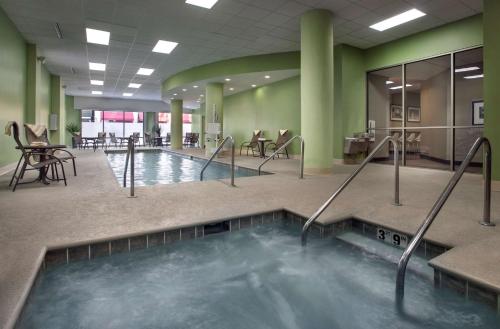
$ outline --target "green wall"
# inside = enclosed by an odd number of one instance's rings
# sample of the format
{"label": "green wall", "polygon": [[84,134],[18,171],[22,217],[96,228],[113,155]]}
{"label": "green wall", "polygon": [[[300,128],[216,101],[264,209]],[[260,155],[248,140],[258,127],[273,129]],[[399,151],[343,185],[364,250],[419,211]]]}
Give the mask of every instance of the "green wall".
{"label": "green wall", "polygon": [[67,123],[74,123],[81,127],[81,116],[80,111],[74,108],[74,96],[70,96],[66,95],[65,98],[65,113],[66,111],[65,117],[66,121],[64,125],[65,126],[60,129],[64,129],[66,136],[65,140],[67,145],[71,145],[72,139],[72,135],[68,132],[67,132],[65,127]]}
{"label": "green wall", "polygon": [[483,32],[482,15],[477,15],[468,18],[429,30],[412,35],[384,44],[370,48],[365,51],[365,61],[367,70],[371,70],[403,63],[404,62],[413,61],[428,57],[436,56],[447,52],[454,51],[483,44]]}
{"label": "green wall", "polygon": [[333,155],[335,159],[343,159],[343,141],[345,136],[352,136],[353,133],[365,131],[366,125],[366,97],[364,97],[366,86],[366,78],[364,57],[363,50],[347,45],[339,45],[335,47],[334,55],[335,75],[334,101]]}
{"label": "green wall", "polygon": [[[292,78],[232,95],[224,98],[224,136],[231,135],[235,138],[236,145],[238,148],[243,141],[249,141],[255,129],[260,129],[264,131],[264,137],[274,140],[277,138],[279,129],[289,129],[292,136],[300,133],[300,77],[297,76]],[[292,147],[288,149],[291,154],[300,154],[300,147],[298,143],[292,143]]]}
{"label": "green wall", "polygon": [[0,7],[0,70],[1,74],[0,85],[0,124],[2,131],[0,134],[0,167],[17,161],[20,153],[14,149],[15,143],[12,137],[3,134],[3,129],[8,121],[16,121],[22,126],[26,104],[26,99],[25,95],[27,70],[26,65],[27,48],[24,40],[13,24]]}
{"label": "green wall", "polygon": [[484,64],[484,84],[485,118],[485,136],[489,138],[491,143],[493,160],[492,173],[492,178],[500,182],[500,131],[499,127],[500,121],[500,94],[499,90],[500,82],[500,39],[499,35],[500,29],[500,1],[496,0],[484,0]]}
{"label": "green wall", "polygon": [[56,114],[58,117],[57,130],[50,131],[50,139],[51,143],[57,144],[61,144],[65,145],[66,143],[65,123],[66,123],[65,99],[64,90],[62,86],[62,82],[60,76],[50,75],[51,82],[50,89],[51,97],[51,101],[50,114]]}

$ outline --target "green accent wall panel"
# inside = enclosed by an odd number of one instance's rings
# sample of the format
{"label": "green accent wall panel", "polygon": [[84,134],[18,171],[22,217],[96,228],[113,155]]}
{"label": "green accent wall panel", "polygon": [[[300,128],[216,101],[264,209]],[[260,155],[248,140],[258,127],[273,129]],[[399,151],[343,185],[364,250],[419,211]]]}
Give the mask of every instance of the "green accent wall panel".
{"label": "green accent wall panel", "polygon": [[67,145],[71,145],[72,139],[72,135],[66,131],[66,127],[65,129],[66,124],[70,123],[74,123],[81,127],[81,115],[80,110],[75,109],[74,106],[74,96],[65,95],[65,111],[66,123],[62,129],[64,129],[66,135],[66,139],[65,140]]}
{"label": "green accent wall panel", "polygon": [[492,169],[492,179],[500,181],[500,131],[499,127],[500,123],[500,94],[499,90],[500,82],[500,39],[499,35],[500,29],[500,1],[496,0],[484,0],[484,81],[485,121],[485,136],[489,138],[491,143],[493,160]]}
{"label": "green accent wall panel", "polygon": [[384,44],[370,48],[365,51],[366,69],[371,70],[411,61],[415,61],[424,58],[438,55],[460,49],[482,45],[483,41],[483,34],[482,15],[477,15],[471,17],[412,35]]}
{"label": "green accent wall panel", "polygon": [[24,119],[24,113],[26,106],[26,100],[25,96],[27,80],[27,69],[26,64],[27,48],[24,40],[13,24],[0,7],[0,114],[0,124],[2,131],[0,134],[0,167],[13,163],[18,160],[20,153],[14,149],[15,143],[12,137],[4,134],[3,129],[8,121],[17,121],[22,126]]}
{"label": "green accent wall panel", "polygon": [[335,159],[343,159],[343,141],[345,136],[352,136],[353,133],[365,131],[366,123],[366,76],[364,66],[364,54],[362,50],[348,45],[342,45],[335,46],[335,63],[334,114],[334,139],[333,150]]}
{"label": "green accent wall panel", "polygon": [[[232,95],[224,98],[224,136],[231,135],[235,138],[236,147],[239,147],[242,142],[250,140],[255,129],[260,129],[264,131],[264,137],[274,140],[277,139],[279,129],[289,129],[291,135],[300,135],[300,77],[296,76],[288,79]],[[292,154],[300,154],[300,144],[294,142],[288,150]]]}
{"label": "green accent wall panel", "polygon": [[40,75],[38,80],[37,89],[37,97],[36,120],[36,124],[40,124],[45,125],[48,127],[48,123],[51,105],[51,75],[44,65],[40,65]]}
{"label": "green accent wall panel", "polygon": [[51,75],[50,77],[51,81],[50,90],[51,97],[51,101],[50,114],[56,114],[58,117],[58,121],[57,130],[50,131],[50,141],[55,144],[66,144],[66,137],[65,128],[66,122],[65,99],[64,90],[62,86],[61,78],[59,76]]}

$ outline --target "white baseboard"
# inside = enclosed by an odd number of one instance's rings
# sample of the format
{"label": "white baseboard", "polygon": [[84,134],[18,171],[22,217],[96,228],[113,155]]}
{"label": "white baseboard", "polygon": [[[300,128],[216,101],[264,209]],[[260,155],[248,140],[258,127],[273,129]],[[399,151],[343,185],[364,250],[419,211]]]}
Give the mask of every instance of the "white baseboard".
{"label": "white baseboard", "polygon": [[17,162],[16,162],[0,167],[0,176],[7,174],[15,169]]}

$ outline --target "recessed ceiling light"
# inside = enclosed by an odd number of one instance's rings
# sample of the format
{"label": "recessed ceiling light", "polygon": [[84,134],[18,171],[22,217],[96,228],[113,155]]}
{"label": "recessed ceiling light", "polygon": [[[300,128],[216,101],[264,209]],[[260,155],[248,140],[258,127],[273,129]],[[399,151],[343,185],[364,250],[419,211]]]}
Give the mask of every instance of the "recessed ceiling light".
{"label": "recessed ceiling light", "polygon": [[143,75],[147,76],[151,75],[154,71],[154,69],[144,68],[140,68],[137,72],[138,75]]}
{"label": "recessed ceiling light", "polygon": [[205,8],[210,9],[219,1],[217,0],[186,0],[187,5],[188,4],[197,6]]}
{"label": "recessed ceiling light", "polygon": [[392,84],[395,82],[388,80],[386,81],[386,85]]}
{"label": "recessed ceiling light", "polygon": [[169,99],[174,100],[174,98],[172,97]]}
{"label": "recessed ceiling light", "polygon": [[229,81],[228,82],[232,80],[229,78],[225,78],[225,81]]}
{"label": "recessed ceiling light", "polygon": [[[400,85],[401,86],[397,86],[389,88],[389,89],[394,90],[398,89],[402,89],[402,86]],[[410,84],[406,84],[406,87],[412,87],[412,85]]]}
{"label": "recessed ceiling light", "polygon": [[104,93],[101,91],[92,91],[92,94],[95,95],[101,95]]}
{"label": "recessed ceiling light", "polygon": [[266,74],[265,79],[270,79],[271,78],[268,74],[267,76]]}
{"label": "recessed ceiling light", "polygon": [[251,87],[254,88],[257,86],[254,84],[252,84]]}
{"label": "recessed ceiling light", "polygon": [[137,89],[141,87],[143,85],[141,84],[133,83],[129,83],[128,87],[131,88]]}
{"label": "recessed ceiling light", "polygon": [[474,79],[483,78],[484,76],[484,74],[481,74],[477,75],[465,76],[464,79]]}
{"label": "recessed ceiling light", "polygon": [[426,15],[426,14],[417,9],[412,9],[407,11],[377,23],[370,26],[370,28],[380,31],[384,31],[391,28],[413,20],[421,17]]}
{"label": "recessed ceiling light", "polygon": [[200,100],[197,100],[198,103],[200,103]]}
{"label": "recessed ceiling light", "polygon": [[188,90],[186,89],[182,89],[183,92],[186,92]]}
{"label": "recessed ceiling light", "polygon": [[97,63],[89,62],[89,68],[90,70],[101,71],[105,71],[106,69],[106,64],[101,63]]}
{"label": "recessed ceiling light", "polygon": [[159,40],[155,46],[152,51],[154,52],[161,53],[169,54],[175,49],[178,44],[177,42],[167,41],[163,40]]}
{"label": "recessed ceiling light", "polygon": [[179,94],[175,93],[172,95],[176,96]]}
{"label": "recessed ceiling light", "polygon": [[201,93],[200,97],[204,97],[203,93],[202,95]]}
{"label": "recessed ceiling light", "polygon": [[97,85],[102,86],[104,83],[104,81],[100,80],[90,80],[91,85]]}
{"label": "recessed ceiling light", "polygon": [[110,33],[110,32],[99,30],[87,28],[86,29],[87,42],[90,43],[98,44],[103,45],[109,45]]}
{"label": "recessed ceiling light", "polygon": [[194,85],[193,88],[195,88],[195,89],[199,87],[196,85]]}
{"label": "recessed ceiling light", "polygon": [[479,70],[480,68],[476,66],[471,66],[473,67],[466,67],[455,69],[456,74],[457,73],[462,72],[466,72],[470,71]]}
{"label": "recessed ceiling light", "polygon": [[134,95],[131,93],[123,93],[123,96],[128,97],[130,97]]}
{"label": "recessed ceiling light", "polygon": [[231,88],[228,89],[231,91],[233,91],[235,89],[231,87]]}

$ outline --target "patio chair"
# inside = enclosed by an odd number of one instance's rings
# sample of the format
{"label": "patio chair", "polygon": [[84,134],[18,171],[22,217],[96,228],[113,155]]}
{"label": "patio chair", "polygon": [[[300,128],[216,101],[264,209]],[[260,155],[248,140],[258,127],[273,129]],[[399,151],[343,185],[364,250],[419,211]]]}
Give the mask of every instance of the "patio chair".
{"label": "patio chair", "polygon": [[149,133],[145,132],[144,135],[144,147],[147,143],[148,146],[152,146],[153,144],[152,137],[151,133]]}
{"label": "patio chair", "polygon": [[113,143],[115,147],[119,147],[118,146],[119,143],[121,147],[121,143],[116,137],[116,133],[114,133],[110,132],[109,135],[110,140],[108,145],[111,146]]}
{"label": "patio chair", "polygon": [[74,142],[77,148],[80,149],[85,149],[86,147],[85,141],[84,141],[80,132],[77,132],[73,133]]}
{"label": "patio chair", "polygon": [[248,157],[250,149],[252,152],[252,156],[259,156],[259,151],[260,153],[258,140],[261,136],[262,132],[261,130],[254,130],[253,135],[251,141],[247,141],[243,142],[240,146],[240,157],[243,150],[241,149],[246,148],[246,154]]}
{"label": "patio chair", "polygon": [[[44,175],[48,170],[48,168],[56,164],[60,164],[62,169],[63,179],[66,186],[67,184],[64,169],[61,160],[50,154],[28,151],[25,149],[19,138],[19,127],[16,121],[9,121],[5,127],[5,134],[9,136],[13,135],[13,137],[18,147],[22,154],[20,159],[17,164],[9,185],[10,187],[14,183],[12,191],[15,192],[17,185],[31,183],[37,181],[38,179],[28,182],[19,182],[20,179],[24,177],[25,172],[28,170],[33,170],[44,171]],[[45,161],[40,161],[41,156],[46,157]],[[23,163],[19,172],[18,172],[21,161]]]}
{"label": "patio chair", "polygon": [[94,140],[93,145],[94,153],[99,147],[99,145],[102,145],[103,150],[106,146],[107,148],[106,139],[106,132],[98,132],[98,136],[97,139]]}
{"label": "patio chair", "polygon": [[[49,145],[51,144],[48,138],[48,131],[45,125],[38,125],[24,124],[27,143],[31,145],[31,144],[39,142]],[[52,149],[46,153],[61,160],[61,164],[70,160],[72,161],[74,176],[77,176],[76,165],[75,161],[76,157],[70,152],[64,149]],[[52,168],[56,170],[56,174],[58,177],[57,166]]]}
{"label": "patio chair", "polygon": [[171,134],[169,133],[167,133],[165,141],[165,145],[170,145],[171,143]]}
{"label": "patio chair", "polygon": [[[275,152],[287,142],[290,138],[288,129],[280,129],[279,132],[276,142],[268,144],[265,149],[266,153],[268,149],[274,153]],[[289,155],[286,147],[285,146],[284,150],[276,154],[279,158],[279,154],[286,155],[287,159],[289,159]]]}
{"label": "patio chair", "polygon": [[137,144],[139,144],[140,147],[140,132],[133,132],[132,136],[133,138],[134,145]]}
{"label": "patio chair", "polygon": [[190,146],[192,143],[192,133],[188,132],[186,132],[186,136],[185,134],[183,144],[185,146]]}
{"label": "patio chair", "polygon": [[191,140],[191,146],[196,146],[199,142],[199,133],[192,133]]}

